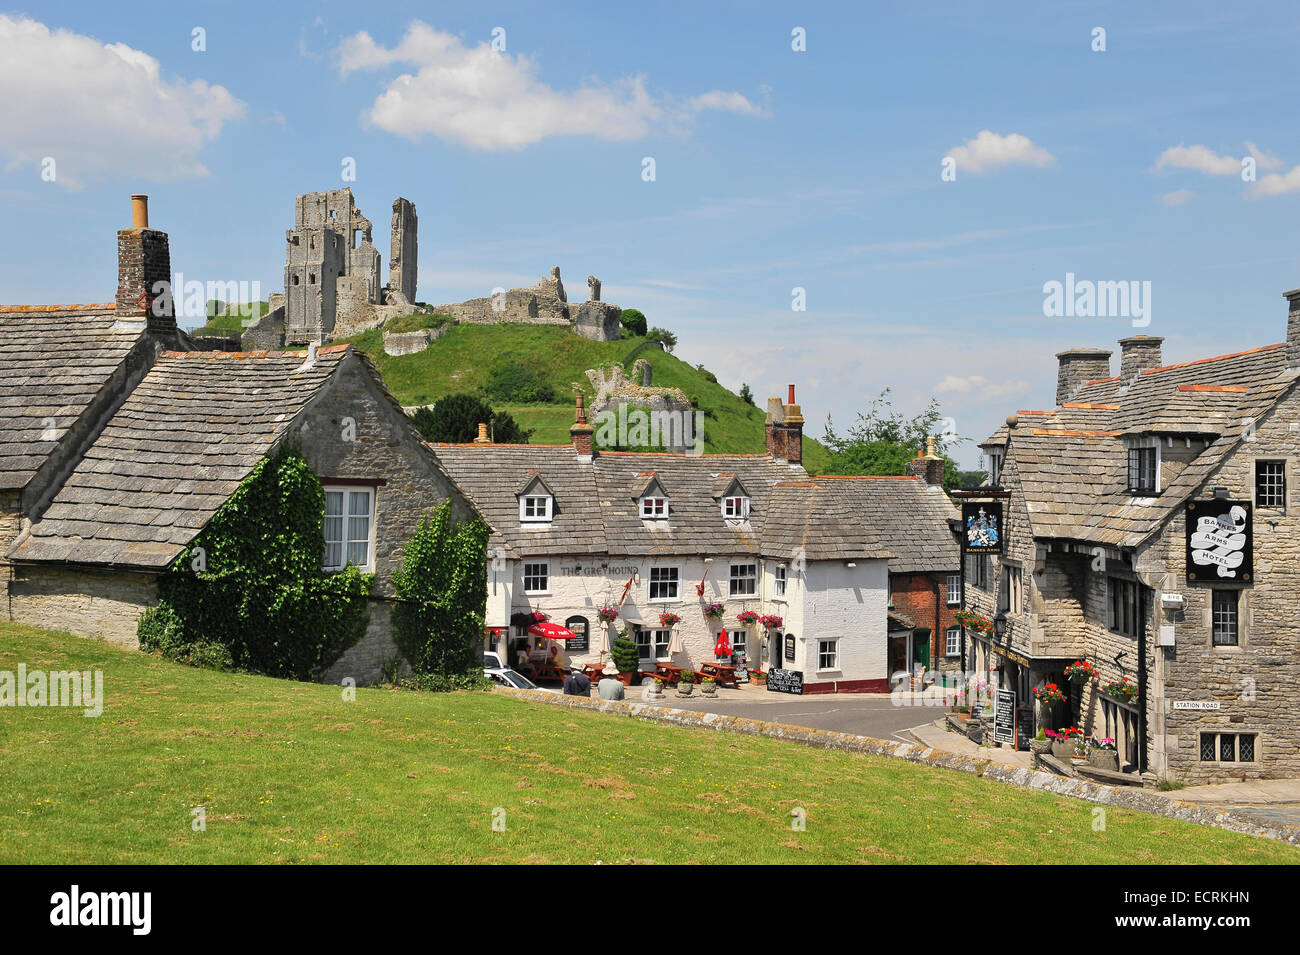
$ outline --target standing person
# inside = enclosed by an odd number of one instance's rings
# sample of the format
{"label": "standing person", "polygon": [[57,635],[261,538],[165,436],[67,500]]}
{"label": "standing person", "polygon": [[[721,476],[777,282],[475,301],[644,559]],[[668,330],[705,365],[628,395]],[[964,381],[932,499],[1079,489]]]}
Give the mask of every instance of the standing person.
{"label": "standing person", "polygon": [[598,694],[601,700],[609,700],[620,701],[625,699],[625,692],[623,684],[611,674],[607,674],[598,682]]}
{"label": "standing person", "polygon": [[563,694],[568,695],[590,697],[591,684],[589,678],[575,666],[563,683]]}

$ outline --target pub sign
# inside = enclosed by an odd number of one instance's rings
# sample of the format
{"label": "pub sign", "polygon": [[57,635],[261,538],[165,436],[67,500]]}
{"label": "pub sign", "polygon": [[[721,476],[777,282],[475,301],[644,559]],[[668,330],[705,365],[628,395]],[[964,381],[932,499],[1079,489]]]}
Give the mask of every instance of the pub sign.
{"label": "pub sign", "polygon": [[963,549],[964,553],[985,554],[1002,554],[1003,506],[1001,501],[987,501],[985,502],[963,502],[962,507]]}
{"label": "pub sign", "polygon": [[1250,502],[1217,500],[1193,501],[1186,505],[1186,573],[1188,582],[1251,582],[1253,578],[1253,529],[1252,506]]}

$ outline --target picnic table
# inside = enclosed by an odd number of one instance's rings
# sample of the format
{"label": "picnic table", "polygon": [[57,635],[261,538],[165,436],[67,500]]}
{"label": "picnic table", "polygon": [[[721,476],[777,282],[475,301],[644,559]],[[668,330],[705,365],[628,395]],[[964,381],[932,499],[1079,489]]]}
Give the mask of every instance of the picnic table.
{"label": "picnic table", "polygon": [[589,664],[582,666],[582,672],[590,679],[593,684],[597,682],[604,677],[604,664]]}
{"label": "picnic table", "polygon": [[703,676],[713,677],[714,682],[718,685],[736,689],[738,685],[734,666],[720,663],[701,663],[698,668],[698,673]]}
{"label": "picnic table", "polygon": [[535,681],[550,680],[562,681],[566,678],[568,671],[563,668],[547,662],[545,663],[533,664],[533,674],[531,678]]}
{"label": "picnic table", "polygon": [[670,663],[657,663],[654,675],[662,679],[666,685],[675,685],[680,681],[681,673],[686,668]]}

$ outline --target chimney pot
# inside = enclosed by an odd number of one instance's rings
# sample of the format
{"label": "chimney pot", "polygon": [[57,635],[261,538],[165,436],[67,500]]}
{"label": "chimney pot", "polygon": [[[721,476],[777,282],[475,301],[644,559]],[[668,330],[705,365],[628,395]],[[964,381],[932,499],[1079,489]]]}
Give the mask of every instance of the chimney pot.
{"label": "chimney pot", "polygon": [[480,422],[478,425],[478,434],[475,440],[475,443],[484,444],[490,444],[491,440],[488,434],[488,427],[486,423]]}
{"label": "chimney pot", "polygon": [[796,403],[795,394],[795,384],[788,384],[788,395],[787,404],[792,405]]}
{"label": "chimney pot", "polygon": [[132,204],[132,213],[133,223],[132,228],[137,229],[145,229],[149,228],[148,214],[148,196],[143,194],[134,194],[131,196]]}
{"label": "chimney pot", "polygon": [[1162,337],[1141,335],[1137,335],[1118,340],[1121,347],[1121,363],[1120,376],[1124,384],[1129,383],[1144,370],[1161,367],[1162,362],[1161,351]]}

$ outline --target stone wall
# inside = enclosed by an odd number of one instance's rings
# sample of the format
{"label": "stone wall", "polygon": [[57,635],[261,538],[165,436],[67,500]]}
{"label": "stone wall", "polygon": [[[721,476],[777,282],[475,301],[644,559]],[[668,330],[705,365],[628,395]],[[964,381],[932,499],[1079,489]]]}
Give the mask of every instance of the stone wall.
{"label": "stone wall", "polygon": [[389,304],[412,304],[416,301],[417,285],[418,244],[417,239],[418,219],[415,206],[410,201],[400,197],[393,201],[388,291],[385,302]]}
{"label": "stone wall", "polygon": [[281,306],[272,308],[263,316],[245,329],[241,337],[241,350],[250,351],[274,350],[283,346],[285,335],[285,307]]}
{"label": "stone wall", "polygon": [[391,356],[398,356],[419,353],[426,349],[430,343],[442,337],[451,326],[445,325],[436,328],[397,333],[384,333],[383,338],[384,352]]}
{"label": "stone wall", "polygon": [[100,639],[128,648],[138,648],[136,629],[138,618],[143,611],[158,601],[156,576],[123,571],[94,570],[53,566],[14,565],[9,586],[10,619],[28,625]]}

